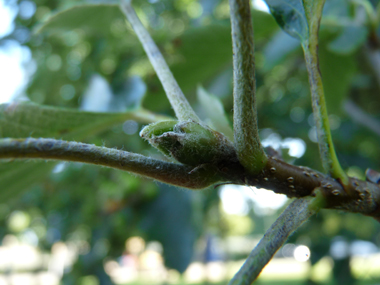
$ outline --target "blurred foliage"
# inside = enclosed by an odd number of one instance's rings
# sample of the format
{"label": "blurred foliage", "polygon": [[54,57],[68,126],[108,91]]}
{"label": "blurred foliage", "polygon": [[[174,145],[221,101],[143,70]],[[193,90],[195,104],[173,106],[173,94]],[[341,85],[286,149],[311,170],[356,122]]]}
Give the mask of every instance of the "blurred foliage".
{"label": "blurred foliage", "polygon": [[[196,241],[209,233],[222,237],[233,234],[262,234],[274,218],[256,215],[251,204],[250,220],[225,215],[221,209],[217,190],[212,189],[201,192],[191,192],[157,184],[119,171],[77,164],[62,164],[39,162],[6,162],[0,166],[0,183],[5,190],[1,192],[2,203],[0,207],[1,237],[10,232],[20,236],[27,230],[35,231],[41,248],[48,249],[58,240],[77,242],[78,247],[88,245],[69,274],[64,276],[64,284],[74,284],[76,279],[85,275],[96,275],[102,285],[110,282],[103,268],[104,258],[117,258],[124,250],[126,238],[137,235],[149,240],[159,241],[163,245],[165,265],[183,272],[192,259]],[[114,147],[157,157],[160,155],[137,136],[140,124],[123,112],[140,106],[163,115],[174,116],[160,84],[136,37],[116,6],[105,5],[102,1],[23,0],[16,3],[18,11],[13,32],[0,40],[0,48],[11,42],[17,42],[32,54],[32,59],[26,67],[31,74],[26,92],[27,98],[34,103],[55,106],[51,108],[30,104],[24,108],[35,108],[12,120],[25,128],[1,129],[0,136],[17,136],[22,129],[22,136],[52,137],[77,140]],[[368,117],[380,120],[379,78],[371,63],[373,54],[380,54],[378,39],[378,24],[360,1],[327,0],[320,32],[320,66],[324,82],[333,138],[342,165],[352,175],[363,177],[366,168],[380,169],[379,137],[367,127],[357,123],[353,115],[344,111],[344,102],[349,99],[362,109]],[[162,51],[186,96],[203,119],[210,118],[213,123],[220,123],[228,130],[227,120],[218,122],[213,116],[213,104],[222,117],[223,106],[230,123],[232,116],[232,57],[228,5],[227,0],[162,0],[158,1],[135,1],[137,12]],[[261,11],[253,10],[257,73],[258,113],[263,140],[273,133],[283,138],[301,138],[306,146],[306,153],[299,158],[292,157],[293,163],[321,170],[309,95],[308,79],[299,42],[282,32],[271,15]],[[379,225],[367,217],[326,211],[315,217],[293,236],[293,240],[305,243],[312,249],[312,264],[329,253],[331,238],[341,236],[350,241],[361,239],[380,245]],[[10,227],[10,219],[21,212],[31,219],[25,228],[17,229]],[[77,109],[100,112],[87,117]],[[379,1],[363,1],[375,10]],[[197,96],[197,85],[202,84],[206,92],[199,91]],[[0,112],[0,124],[8,119]],[[93,5],[90,9],[81,5],[88,3]],[[88,106],[87,101],[101,103]],[[99,113],[105,111],[117,111],[120,113]],[[33,10],[29,15],[26,7]],[[61,107],[72,109],[55,109]]]}

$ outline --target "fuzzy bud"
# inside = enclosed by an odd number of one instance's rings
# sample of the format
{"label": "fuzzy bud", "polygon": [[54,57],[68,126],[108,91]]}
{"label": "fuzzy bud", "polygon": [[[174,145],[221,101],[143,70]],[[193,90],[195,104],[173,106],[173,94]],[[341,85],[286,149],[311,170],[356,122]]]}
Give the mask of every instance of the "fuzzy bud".
{"label": "fuzzy bud", "polygon": [[164,121],[146,126],[140,133],[141,137],[149,141],[150,144],[158,149],[165,154],[184,164],[195,166],[203,164],[212,164],[217,165],[232,158],[236,157],[235,151],[231,142],[222,134],[196,122],[190,121],[181,122],[173,121]]}

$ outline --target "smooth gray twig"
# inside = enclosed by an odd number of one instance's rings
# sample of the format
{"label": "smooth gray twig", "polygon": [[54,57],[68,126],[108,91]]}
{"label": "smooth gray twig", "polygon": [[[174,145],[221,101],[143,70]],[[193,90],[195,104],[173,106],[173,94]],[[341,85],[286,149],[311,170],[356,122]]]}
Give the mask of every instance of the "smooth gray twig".
{"label": "smooth gray twig", "polygon": [[190,120],[200,122],[200,120],[188,102],[168,66],[160,51],[148,32],[142,24],[131,4],[131,0],[122,0],[120,6],[133,28],[141,43],[162,84],[170,103],[176,114],[177,118],[181,121],[186,121]]}
{"label": "smooth gray twig", "polygon": [[167,162],[124,151],[82,143],[41,138],[37,139],[33,138],[19,139],[6,138],[0,140],[0,159],[39,159],[54,160],[73,161],[104,166],[126,171],[151,178],[169,184],[192,189],[200,189],[205,188],[219,181],[220,177],[216,174],[214,169],[210,169],[205,167],[194,170],[194,167],[181,164]]}
{"label": "smooth gray twig", "polygon": [[232,33],[233,51],[234,83],[234,88],[233,92],[234,100],[234,137],[235,147],[240,161],[242,165],[253,173],[257,173],[261,171],[266,162],[266,156],[259,137],[257,120],[256,101],[255,95],[256,91],[255,68],[253,30],[249,0],[230,0],[230,9]]}
{"label": "smooth gray twig", "polygon": [[310,206],[313,200],[309,198],[303,198],[294,200],[271,226],[267,231],[264,236],[250,254],[244,264],[229,283],[229,285],[249,285],[253,283],[267,264],[273,257],[279,248],[285,243],[289,236],[314,214],[316,213],[316,209],[312,209]]}

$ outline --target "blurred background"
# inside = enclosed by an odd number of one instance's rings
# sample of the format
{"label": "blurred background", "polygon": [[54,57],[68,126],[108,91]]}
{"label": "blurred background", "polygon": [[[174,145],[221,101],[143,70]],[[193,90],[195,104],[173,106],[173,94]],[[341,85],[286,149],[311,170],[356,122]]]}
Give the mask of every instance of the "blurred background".
{"label": "blurred background", "polygon": [[[226,284],[288,202],[287,198],[264,189],[229,185],[197,191],[175,188],[115,170],[75,163],[43,162],[26,162],[16,167],[7,161],[8,172],[0,174],[0,284],[74,284],[87,285],[110,284]],[[84,3],[98,4],[103,1],[45,0],[0,0],[0,102],[29,101],[39,104],[100,112],[122,112],[139,105],[159,114],[174,116],[160,84],[133,31],[116,8],[96,8],[87,13],[79,9],[74,14],[62,15],[41,28],[41,24],[57,12]],[[364,179],[365,168],[379,169],[380,103],[380,57],[377,26],[372,23],[378,1],[327,0],[320,33],[320,60],[332,133],[340,161],[349,175]],[[137,12],[159,46],[187,97],[200,116],[205,120],[214,112],[213,106],[202,104],[202,91],[211,94],[223,103],[226,115],[232,122],[232,59],[228,0],[146,0],[134,2]],[[263,1],[256,0],[252,2],[256,53],[257,99],[260,133],[264,145],[277,149],[288,162],[321,170],[305,65],[299,42],[281,31]],[[380,225],[369,217],[326,210],[320,212],[296,232],[264,270],[256,284],[380,284]],[[163,157],[137,136],[142,124],[129,120],[84,137],[82,141],[131,151],[158,158]]]}

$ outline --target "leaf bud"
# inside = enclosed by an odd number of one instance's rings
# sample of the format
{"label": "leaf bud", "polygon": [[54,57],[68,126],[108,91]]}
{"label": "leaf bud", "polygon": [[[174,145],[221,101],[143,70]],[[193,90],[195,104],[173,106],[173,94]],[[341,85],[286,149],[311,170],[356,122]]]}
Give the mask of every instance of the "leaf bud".
{"label": "leaf bud", "polygon": [[151,145],[158,149],[166,155],[171,157],[182,163],[194,166],[205,164],[219,164],[224,161],[227,161],[236,155],[233,145],[225,136],[218,132],[213,130],[208,127],[192,121],[186,121],[182,122],[174,121],[163,121],[146,126],[140,133],[141,137],[149,141]]}

